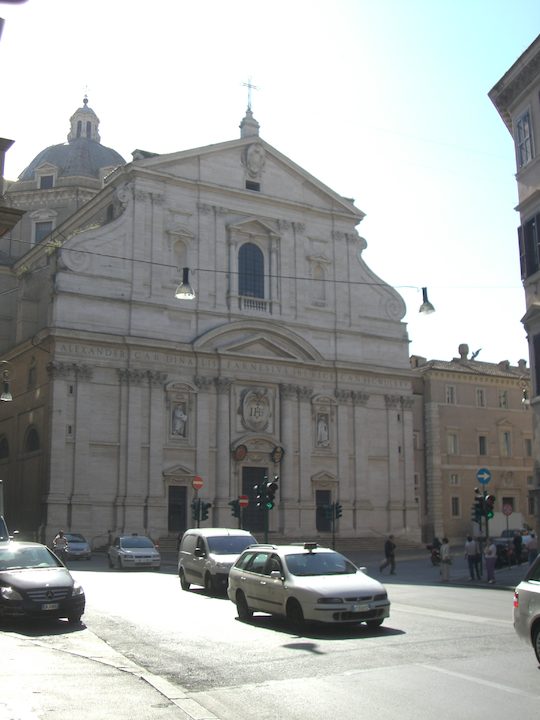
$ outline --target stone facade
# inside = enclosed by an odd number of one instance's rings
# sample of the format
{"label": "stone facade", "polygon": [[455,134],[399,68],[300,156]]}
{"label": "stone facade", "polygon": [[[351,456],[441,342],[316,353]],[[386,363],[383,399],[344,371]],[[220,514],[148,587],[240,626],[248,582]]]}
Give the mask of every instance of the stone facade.
{"label": "stone facade", "polygon": [[[468,358],[468,345],[460,345],[460,356],[449,361],[433,360],[412,356],[411,361],[414,377],[414,413],[415,481],[423,539],[427,544],[435,537],[446,537],[459,545],[469,533],[476,535],[485,533],[485,526],[480,529],[471,519],[476,487],[496,496],[495,513],[489,531],[497,534],[507,526],[503,510],[512,511],[508,518],[509,528],[533,527],[535,522],[534,511],[528,494],[533,485],[532,414],[528,399],[530,391],[530,373],[523,359],[514,367],[509,362],[491,363]],[[491,480],[483,487],[476,476],[485,467],[491,474]]]}
{"label": "stone facade", "polygon": [[[412,398],[404,304],[398,293],[373,274],[361,257],[367,242],[355,230],[364,214],[259,137],[256,122],[248,110],[239,140],[161,156],[138,151],[135,160],[107,177],[104,188],[31,251],[13,262],[9,281],[16,282],[14,330],[3,350],[10,363],[14,400],[0,408],[0,437],[8,444],[0,463],[6,487],[6,508],[18,526],[48,539],[60,526],[83,532],[98,545],[111,532],[144,532],[160,538],[174,537],[191,524],[192,480],[198,474],[205,482],[197,496],[212,504],[207,525],[235,525],[228,502],[244,494],[250,498],[244,525],[261,535],[265,515],[254,506],[255,487],[265,477],[279,476],[276,506],[268,515],[270,537],[329,539],[330,529],[316,508],[339,500],[344,510],[336,528],[339,537],[379,537],[388,532],[418,540],[418,519],[413,487]],[[186,266],[197,297],[179,301],[174,293]]]}
{"label": "stone facade", "polygon": [[539,286],[540,274],[540,38],[539,35],[492,89],[488,94],[500,114],[514,141],[517,168],[516,177],[519,202],[517,208],[520,222],[518,233],[521,273],[525,292],[526,312],[522,321],[528,337],[530,362],[533,381],[531,403],[534,426],[534,485],[529,491],[535,503],[536,529],[540,532],[540,290]]}

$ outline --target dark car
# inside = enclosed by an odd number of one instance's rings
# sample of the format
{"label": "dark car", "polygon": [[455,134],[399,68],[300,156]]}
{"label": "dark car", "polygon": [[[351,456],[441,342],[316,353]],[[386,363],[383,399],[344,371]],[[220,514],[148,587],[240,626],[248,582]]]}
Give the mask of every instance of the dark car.
{"label": "dark car", "polygon": [[92,555],[91,549],[89,544],[85,537],[79,533],[65,532],[64,535],[67,541],[67,546],[65,550],[65,560],[74,559],[83,559],[90,560]]}
{"label": "dark car", "polygon": [[85,608],[85,597],[83,589],[57,557],[45,546],[38,543],[11,541],[0,545],[0,619],[22,617],[38,619],[52,619],[65,618],[72,624],[79,623]]}

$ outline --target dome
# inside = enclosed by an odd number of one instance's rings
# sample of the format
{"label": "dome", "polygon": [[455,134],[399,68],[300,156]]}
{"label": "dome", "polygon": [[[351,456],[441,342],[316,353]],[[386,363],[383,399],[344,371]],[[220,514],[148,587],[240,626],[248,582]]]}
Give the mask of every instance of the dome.
{"label": "dome", "polygon": [[69,177],[83,177],[100,178],[102,169],[126,164],[124,158],[114,150],[101,144],[98,130],[99,126],[99,119],[92,109],[88,107],[88,101],[85,96],[83,103],[83,107],[78,109],[70,119],[71,127],[68,137],[68,142],[50,146],[40,152],[19,176],[20,181],[34,180],[36,169],[44,164],[50,164],[57,168],[57,179]]}

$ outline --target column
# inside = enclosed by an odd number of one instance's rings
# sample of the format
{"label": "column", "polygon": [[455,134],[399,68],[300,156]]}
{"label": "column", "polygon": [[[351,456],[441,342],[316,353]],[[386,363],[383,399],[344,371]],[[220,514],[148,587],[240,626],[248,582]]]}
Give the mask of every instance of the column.
{"label": "column", "polygon": [[401,397],[392,395],[385,395],[385,399],[387,426],[387,446],[388,470],[386,508],[387,506],[386,529],[387,533],[393,530],[402,531],[402,518],[400,514],[402,509],[402,494],[399,481],[400,475],[400,465],[399,461],[401,442],[401,436],[398,423],[397,416],[401,409]]}
{"label": "column", "polygon": [[312,472],[312,464],[311,460],[313,448],[313,424],[311,414],[311,404],[312,388],[305,386],[299,386],[297,390],[299,402],[298,407],[298,428],[297,432],[299,457],[298,468],[298,473],[300,485],[299,501],[300,505],[300,522],[295,531],[297,536],[307,532],[315,532],[315,505],[311,482]]}
{"label": "column", "polygon": [[123,532],[142,532],[144,528],[144,521],[143,512],[146,493],[145,471],[142,465],[141,447],[142,443],[141,426],[142,400],[142,382],[147,379],[145,371],[137,370],[127,370],[127,404],[125,450],[125,479],[124,483],[125,491]]}
{"label": "column", "polygon": [[228,508],[228,502],[233,493],[231,467],[230,444],[230,389],[233,383],[232,379],[224,377],[216,377],[214,381],[217,393],[217,426],[216,430],[217,446],[216,468],[213,486],[214,492],[213,509],[213,518],[215,523]]}
{"label": "column", "polygon": [[280,464],[279,502],[280,518],[280,524],[284,531],[285,536],[290,536],[299,525],[300,475],[298,471],[298,438],[294,422],[297,405],[297,386],[290,384],[280,384],[280,443],[285,452]]}
{"label": "column", "polygon": [[[90,449],[91,427],[91,415],[99,410],[94,406],[90,382],[92,375],[91,369],[85,365],[73,364],[75,379],[75,415],[74,430],[75,452],[73,460],[73,470],[72,485],[68,509],[68,527],[92,527],[92,501],[90,495],[90,489],[97,500],[100,496],[102,489],[99,484],[99,478],[91,477]],[[104,417],[103,422],[108,421]]]}
{"label": "column", "polygon": [[353,473],[354,479],[351,496],[353,504],[353,527],[361,533],[370,529],[371,525],[370,519],[373,508],[369,478],[369,436],[367,430],[369,426],[369,415],[367,407],[369,396],[366,392],[354,391],[351,394],[353,402],[353,428],[354,464]]}
{"label": "column", "polygon": [[164,403],[165,399],[164,386],[167,380],[167,374],[148,370],[147,374],[149,389],[148,410],[149,414],[148,435],[148,466],[146,472],[146,491],[144,520],[145,532],[152,537],[156,538],[166,535],[168,530],[167,519],[168,499],[164,492],[163,473],[163,450],[165,442],[163,417],[165,412]]}

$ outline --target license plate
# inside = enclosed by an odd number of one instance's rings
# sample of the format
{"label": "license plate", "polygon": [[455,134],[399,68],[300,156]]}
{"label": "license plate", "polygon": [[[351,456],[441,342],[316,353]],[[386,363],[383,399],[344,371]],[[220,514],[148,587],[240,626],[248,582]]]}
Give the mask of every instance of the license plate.
{"label": "license plate", "polygon": [[45,603],[47,604],[42,604],[41,608],[43,611],[52,610],[57,610],[59,607],[59,603]]}

